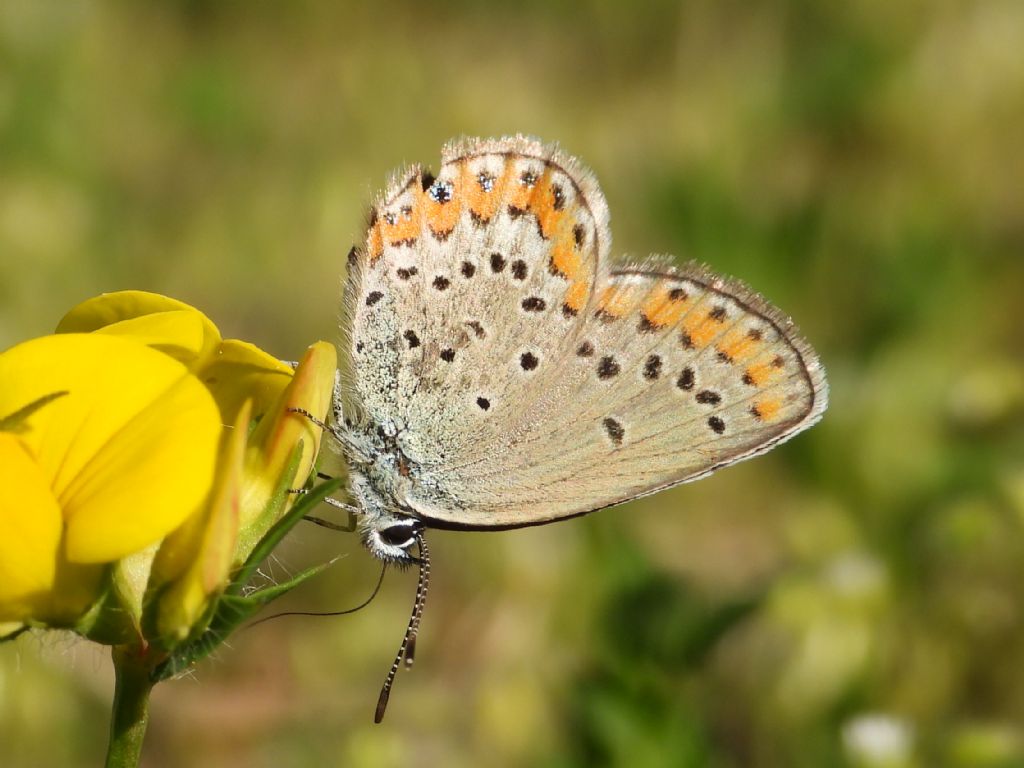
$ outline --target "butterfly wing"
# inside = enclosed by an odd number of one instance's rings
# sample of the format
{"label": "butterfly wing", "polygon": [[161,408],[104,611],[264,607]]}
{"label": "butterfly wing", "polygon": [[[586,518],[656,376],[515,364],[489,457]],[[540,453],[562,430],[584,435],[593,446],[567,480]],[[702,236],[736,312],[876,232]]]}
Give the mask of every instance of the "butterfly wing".
{"label": "butterfly wing", "polygon": [[534,382],[525,377],[510,378],[498,363],[519,348],[547,347],[569,335],[593,297],[599,264],[608,252],[607,209],[591,175],[555,148],[519,137],[494,141],[471,140],[446,146],[437,177],[417,167],[399,175],[373,208],[364,246],[351,252],[347,290],[345,410],[356,429],[370,425],[400,435],[405,456],[422,469],[441,472],[452,460],[464,461],[481,445],[499,441],[501,431]]}
{"label": "butterfly wing", "polygon": [[[559,393],[523,404],[523,416],[507,429],[505,441],[452,468],[448,491],[461,507],[444,498],[424,498],[418,507],[422,515],[445,524],[469,527],[507,527],[544,522],[609,506],[707,475],[717,469],[764,452],[818,421],[827,404],[827,387],[822,368],[808,345],[800,339],[791,323],[749,290],[693,266],[678,270],[629,269],[611,273],[598,285],[594,302],[575,337],[572,353],[557,360]],[[531,418],[530,413],[556,413],[556,417]]]}
{"label": "butterfly wing", "polygon": [[576,162],[547,147],[517,139],[491,143],[473,142],[449,149],[436,180],[414,170],[387,195],[371,225],[364,254],[356,256],[351,347],[354,365],[353,400],[360,421],[393,433],[416,474],[405,502],[417,515],[437,525],[476,528],[516,527],[579,514],[685,482],[766,450],[814,423],[824,410],[828,392],[820,363],[786,318],[749,290],[698,268],[610,268],[606,205],[595,182]]}

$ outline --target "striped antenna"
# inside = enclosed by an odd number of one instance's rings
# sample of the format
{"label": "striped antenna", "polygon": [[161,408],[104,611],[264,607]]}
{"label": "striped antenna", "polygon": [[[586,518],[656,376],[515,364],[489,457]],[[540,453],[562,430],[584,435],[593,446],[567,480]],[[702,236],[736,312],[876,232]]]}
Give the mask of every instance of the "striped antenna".
{"label": "striped antenna", "polygon": [[417,531],[416,536],[418,552],[419,574],[414,603],[410,619],[401,644],[381,690],[375,713],[374,722],[379,724],[383,719],[397,672],[404,658],[406,667],[411,667],[414,659],[416,639],[424,607],[429,584],[430,570],[429,551],[422,531]]}

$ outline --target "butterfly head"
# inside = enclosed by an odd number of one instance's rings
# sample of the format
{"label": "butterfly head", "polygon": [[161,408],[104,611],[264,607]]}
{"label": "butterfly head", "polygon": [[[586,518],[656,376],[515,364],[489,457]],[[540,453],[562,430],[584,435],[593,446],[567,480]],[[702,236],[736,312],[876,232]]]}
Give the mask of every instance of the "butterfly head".
{"label": "butterfly head", "polygon": [[361,530],[364,545],[376,557],[390,564],[402,566],[416,563],[419,559],[412,553],[420,540],[424,529],[423,523],[414,518],[395,515],[366,521]]}
{"label": "butterfly head", "polygon": [[419,563],[417,549],[420,545],[425,527],[422,521],[403,509],[391,493],[380,489],[370,468],[353,466],[350,470],[350,487],[359,510],[358,529],[365,547],[377,558],[389,564],[403,566]]}
{"label": "butterfly head", "polygon": [[358,525],[364,546],[377,558],[387,564],[401,568],[416,564],[419,571],[415,600],[405,634],[381,691],[375,714],[375,722],[379,723],[383,719],[394,680],[403,659],[407,668],[413,664],[417,634],[425,603],[430,571],[430,555],[424,536],[425,524],[397,501],[393,488],[384,482],[390,475],[385,472],[383,478],[374,473],[372,464],[350,466],[350,486],[359,509]]}

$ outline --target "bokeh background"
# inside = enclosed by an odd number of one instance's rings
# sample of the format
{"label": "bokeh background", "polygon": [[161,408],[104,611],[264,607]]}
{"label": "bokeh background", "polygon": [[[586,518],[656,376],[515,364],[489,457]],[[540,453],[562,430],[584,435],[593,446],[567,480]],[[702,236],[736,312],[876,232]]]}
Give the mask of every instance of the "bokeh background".
{"label": "bokeh background", "polygon": [[[832,383],[832,406],[821,425],[766,456],[643,501],[562,524],[503,534],[434,534],[434,581],[414,672],[400,675],[385,725],[370,722],[377,691],[405,624],[415,576],[392,575],[374,605],[345,619],[283,619],[243,633],[190,677],[157,688],[146,766],[805,766],[994,768],[1024,764],[1024,5],[1016,0],[576,2],[202,2],[3,1],[0,5],[0,348],[49,331],[68,307],[101,291],[138,287],[178,297],[206,311],[224,330],[292,360],[316,338],[335,339],[344,255],[359,235],[366,199],[405,161],[433,163],[449,136],[525,132],[560,142],[596,170],[610,203],[617,253],[671,252],[746,280],[792,314],[822,355]],[[0,649],[0,764],[11,767],[99,765],[104,751],[112,675],[104,650],[60,635],[27,635]],[[288,603],[291,608],[340,609],[362,601],[379,573],[354,536],[301,527],[273,567],[282,575],[341,552],[342,560]]]}

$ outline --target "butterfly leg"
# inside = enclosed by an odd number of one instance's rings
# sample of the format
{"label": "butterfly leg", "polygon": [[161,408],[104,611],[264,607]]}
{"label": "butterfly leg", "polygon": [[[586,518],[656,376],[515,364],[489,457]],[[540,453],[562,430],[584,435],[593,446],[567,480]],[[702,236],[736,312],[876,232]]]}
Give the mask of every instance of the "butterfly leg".
{"label": "butterfly leg", "polygon": [[[332,436],[342,447],[346,454],[365,463],[370,461],[352,441],[344,430],[336,425],[329,424],[321,420],[305,409],[293,407],[287,409],[289,412],[298,414],[308,419],[311,423],[320,428]],[[336,407],[335,414],[341,413]]]}
{"label": "butterfly leg", "polygon": [[[347,522],[343,524],[337,523],[315,516],[307,515],[303,519],[332,530],[344,532],[353,532],[357,529],[356,518],[358,510],[353,506],[327,496],[323,501],[329,505],[342,510],[347,513]],[[288,493],[299,495],[303,495],[309,492],[309,489],[289,489]],[[328,476],[318,473],[321,478],[332,479]]]}
{"label": "butterfly leg", "polygon": [[356,519],[355,515],[351,510],[347,510],[348,514],[348,521],[343,524],[336,523],[322,518],[310,515],[304,516],[303,519],[330,530],[350,533],[356,531]]}
{"label": "butterfly leg", "polygon": [[[334,381],[332,396],[332,412],[335,423],[339,424],[343,423],[343,415],[341,389],[341,374],[340,370],[335,370]],[[298,362],[294,361],[281,361],[295,370],[298,366]],[[297,412],[301,412],[300,409],[291,409]]]}

